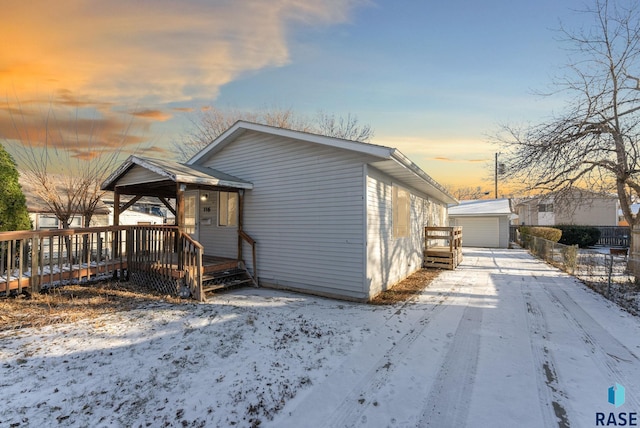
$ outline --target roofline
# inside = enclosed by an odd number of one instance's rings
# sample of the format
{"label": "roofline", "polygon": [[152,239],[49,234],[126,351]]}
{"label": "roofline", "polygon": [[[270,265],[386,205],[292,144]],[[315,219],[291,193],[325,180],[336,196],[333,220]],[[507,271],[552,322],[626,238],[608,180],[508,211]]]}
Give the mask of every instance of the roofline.
{"label": "roofline", "polygon": [[377,157],[389,159],[395,149],[389,147],[321,135],[313,133],[282,128],[239,120],[233,125],[185,163],[191,165],[195,164],[204,157],[212,152],[225,141],[235,139],[247,131],[256,131],[287,138],[311,142],[328,146],[362,153]]}
{"label": "roofline", "polygon": [[391,154],[391,158],[396,161],[432,186],[443,196],[444,202],[452,204],[458,205],[459,201],[452,195],[440,184],[431,177],[416,164],[398,150],[394,148]]}
{"label": "roofline", "polygon": [[[172,173],[160,167],[153,164],[152,160],[148,160],[134,155],[130,155],[117,170],[112,173],[101,185],[101,190],[115,190],[115,183],[134,165],[138,165],[172,181],[179,183],[211,185],[211,181],[205,178],[195,178],[188,176]],[[223,187],[228,187],[244,189],[253,189],[252,183],[245,183],[218,179],[215,185]]]}
{"label": "roofline", "polygon": [[247,131],[261,132],[276,136],[320,144],[331,147],[352,151],[386,160],[392,160],[409,170],[436,190],[447,203],[458,204],[458,200],[417,165],[395,148],[332,137],[306,132],[277,127],[239,120],[226,131],[219,136],[185,163],[189,165],[195,165],[206,156],[213,153],[226,142],[234,140]]}

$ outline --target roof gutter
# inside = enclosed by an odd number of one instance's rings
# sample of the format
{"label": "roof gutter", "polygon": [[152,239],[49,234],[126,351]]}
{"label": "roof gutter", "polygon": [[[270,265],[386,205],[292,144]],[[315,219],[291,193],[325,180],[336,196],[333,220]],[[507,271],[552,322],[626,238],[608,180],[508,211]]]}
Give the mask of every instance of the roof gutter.
{"label": "roof gutter", "polygon": [[441,195],[443,200],[449,204],[459,205],[459,201],[452,195],[441,185],[437,182],[397,149],[393,149],[391,155],[391,159],[399,163],[403,166],[408,169],[423,180],[427,182]]}

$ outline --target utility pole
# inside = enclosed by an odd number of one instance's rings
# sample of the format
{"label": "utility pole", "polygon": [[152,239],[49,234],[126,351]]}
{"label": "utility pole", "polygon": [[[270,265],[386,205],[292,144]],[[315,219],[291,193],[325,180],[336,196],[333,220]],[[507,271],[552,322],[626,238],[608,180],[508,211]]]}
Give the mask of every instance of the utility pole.
{"label": "utility pole", "polygon": [[495,199],[498,199],[498,153],[495,153],[495,172],[494,176],[495,192]]}
{"label": "utility pole", "polygon": [[495,199],[498,199],[498,176],[501,175],[505,174],[506,170],[506,166],[502,162],[502,164],[498,163],[498,157],[499,153],[495,153],[495,170],[494,174],[495,194]]}

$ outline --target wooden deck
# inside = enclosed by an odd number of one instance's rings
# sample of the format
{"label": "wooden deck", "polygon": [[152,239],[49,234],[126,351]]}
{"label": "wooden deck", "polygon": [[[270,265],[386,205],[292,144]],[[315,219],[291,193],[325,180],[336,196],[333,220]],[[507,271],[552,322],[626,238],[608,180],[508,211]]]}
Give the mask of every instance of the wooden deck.
{"label": "wooden deck", "polygon": [[[44,287],[76,281],[78,282],[91,280],[93,278],[108,278],[112,275],[114,271],[122,271],[127,269],[127,265],[126,261],[118,261],[114,262],[93,263],[89,264],[65,266],[38,274],[39,280],[39,284]],[[22,272],[21,274],[16,271],[7,277],[7,275],[0,276],[0,293],[4,293],[16,290],[29,289],[31,278],[31,272]]]}
{"label": "wooden deck", "polygon": [[[25,292],[36,293],[42,289],[60,285],[118,278],[132,281],[168,294],[204,300],[206,291],[249,282],[257,286],[256,243],[251,237],[242,231],[238,233],[238,259],[204,255],[204,247],[176,226],[139,226],[114,226],[80,229],[67,229],[35,231],[0,232],[0,295]],[[242,243],[248,243],[251,247],[253,271],[248,270],[242,257]]]}
{"label": "wooden deck", "polygon": [[423,260],[424,267],[438,268],[452,270],[456,268],[462,261],[462,227],[425,227],[425,246],[423,254]]}

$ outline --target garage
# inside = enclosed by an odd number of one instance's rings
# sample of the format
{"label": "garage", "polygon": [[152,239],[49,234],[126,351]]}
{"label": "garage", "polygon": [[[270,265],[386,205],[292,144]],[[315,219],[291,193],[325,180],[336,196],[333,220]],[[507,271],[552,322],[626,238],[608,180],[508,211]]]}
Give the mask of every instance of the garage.
{"label": "garage", "polygon": [[449,207],[449,224],[452,226],[462,226],[463,242],[463,247],[505,248],[509,248],[509,228],[512,215],[509,199],[494,199],[492,200],[474,200],[460,201],[459,205]]}
{"label": "garage", "polygon": [[472,247],[482,247],[497,248],[500,246],[499,237],[499,218],[483,217],[461,217],[456,219],[454,226],[463,226],[463,246]]}

